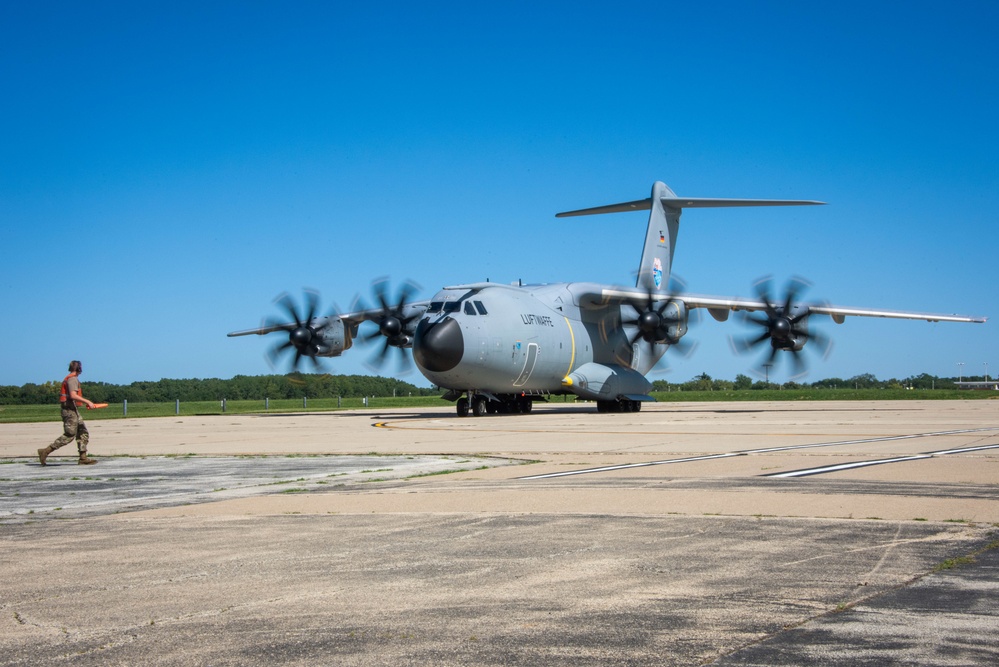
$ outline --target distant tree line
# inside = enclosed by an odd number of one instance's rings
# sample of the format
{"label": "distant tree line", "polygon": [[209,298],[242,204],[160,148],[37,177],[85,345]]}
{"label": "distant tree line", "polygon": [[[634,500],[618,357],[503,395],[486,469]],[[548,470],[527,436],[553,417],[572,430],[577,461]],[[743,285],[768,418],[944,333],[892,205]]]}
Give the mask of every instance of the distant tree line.
{"label": "distant tree line", "polygon": [[[437,388],[418,387],[410,383],[390,378],[355,375],[303,374],[292,373],[287,375],[237,376],[230,379],[163,379],[156,381],[139,381],[126,385],[84,381],[84,396],[96,402],[121,403],[126,400],[133,402],[145,402],[237,400],[254,400],[292,398],[337,398],[437,395],[441,392]],[[734,381],[717,379],[703,373],[681,384],[656,379],[653,383],[653,391],[718,391],[771,389],[781,387],[788,389],[904,389],[956,389],[955,378],[943,378],[924,373],[902,379],[879,380],[872,374],[857,375],[847,379],[829,378],[811,383],[757,381],[743,374],[737,375]],[[0,386],[0,405],[32,405],[58,402],[61,379],[40,384],[26,384],[22,386]],[[963,380],[984,380],[983,376],[965,376]]]}
{"label": "distant tree line", "polygon": [[[436,389],[416,386],[410,383],[390,378],[357,375],[339,376],[324,374],[288,374],[259,376],[236,376],[230,379],[163,379],[156,381],[139,381],[126,385],[83,381],[84,396],[96,402],[121,403],[127,400],[131,402],[154,402],[227,400],[257,400],[307,397],[311,398],[411,396],[440,394]],[[32,405],[59,402],[61,379],[40,384],[26,384],[22,386],[0,386],[0,404],[13,405]]]}
{"label": "distant tree line", "polygon": [[[957,389],[956,378],[943,378],[925,373],[901,379],[878,380],[873,374],[860,374],[847,379],[829,378],[810,383],[782,382],[755,380],[744,374],[737,375],[734,381],[714,379],[705,372],[686,382],[672,383],[662,380],[653,381],[653,391],[715,391],[772,389],[781,387],[789,389],[900,389]],[[984,380],[984,377],[965,376],[964,380]]]}

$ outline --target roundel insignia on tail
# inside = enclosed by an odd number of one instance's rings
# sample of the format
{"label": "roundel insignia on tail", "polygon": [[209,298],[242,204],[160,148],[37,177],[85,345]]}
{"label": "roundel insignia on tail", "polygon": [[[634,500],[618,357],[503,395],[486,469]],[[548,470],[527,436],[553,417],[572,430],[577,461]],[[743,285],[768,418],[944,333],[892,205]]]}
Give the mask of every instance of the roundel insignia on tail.
{"label": "roundel insignia on tail", "polygon": [[663,278],[663,272],[662,263],[659,257],[654,258],[653,267],[653,277],[655,285],[657,289],[661,287]]}

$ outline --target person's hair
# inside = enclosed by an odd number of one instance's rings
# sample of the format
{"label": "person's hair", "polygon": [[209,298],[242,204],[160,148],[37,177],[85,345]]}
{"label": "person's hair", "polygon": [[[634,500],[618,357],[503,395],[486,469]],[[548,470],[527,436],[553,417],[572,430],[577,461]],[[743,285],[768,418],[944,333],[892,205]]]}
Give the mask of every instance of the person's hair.
{"label": "person's hair", "polygon": [[70,362],[69,367],[69,372],[80,372],[82,369],[82,363],[78,360],[74,360]]}

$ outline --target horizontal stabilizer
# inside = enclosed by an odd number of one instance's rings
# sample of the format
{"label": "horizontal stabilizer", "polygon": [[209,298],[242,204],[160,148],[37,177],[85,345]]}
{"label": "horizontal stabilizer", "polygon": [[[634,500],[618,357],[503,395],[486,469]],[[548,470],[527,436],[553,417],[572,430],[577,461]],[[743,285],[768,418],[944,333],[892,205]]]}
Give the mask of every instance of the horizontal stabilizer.
{"label": "horizontal stabilizer", "polygon": [[[738,199],[662,197],[660,200],[664,207],[675,209],[692,208],[739,207],[817,205],[824,205],[825,202],[809,200]],[[650,210],[652,205],[652,198],[559,213],[555,217],[569,217],[644,210]]]}

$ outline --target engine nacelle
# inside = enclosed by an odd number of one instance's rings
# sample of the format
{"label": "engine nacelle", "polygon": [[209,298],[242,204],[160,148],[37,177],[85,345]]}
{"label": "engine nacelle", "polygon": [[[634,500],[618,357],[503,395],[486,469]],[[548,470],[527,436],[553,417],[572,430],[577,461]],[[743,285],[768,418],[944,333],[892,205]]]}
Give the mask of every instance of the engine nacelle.
{"label": "engine nacelle", "polygon": [[790,352],[800,352],[801,348],[805,347],[805,343],[808,342],[808,336],[791,336],[783,340],[778,340],[775,338],[770,338],[770,345],[777,348],[779,350],[787,350]]}
{"label": "engine nacelle", "polygon": [[313,327],[316,331],[316,338],[317,356],[335,357],[341,355],[343,351],[351,347],[353,341],[350,330],[346,327],[340,317],[331,316],[313,319]]}
{"label": "engine nacelle", "polygon": [[661,314],[663,319],[673,323],[665,328],[666,342],[673,344],[677,343],[688,331],[688,322],[689,312],[683,300],[671,299],[666,305]]}
{"label": "engine nacelle", "polygon": [[390,337],[389,344],[396,347],[405,348],[412,348],[414,339],[414,335],[412,335],[407,332],[391,338]]}
{"label": "engine nacelle", "polygon": [[792,335],[784,339],[771,338],[771,346],[777,349],[797,352],[803,349],[804,346],[808,339],[808,336],[798,336]]}

